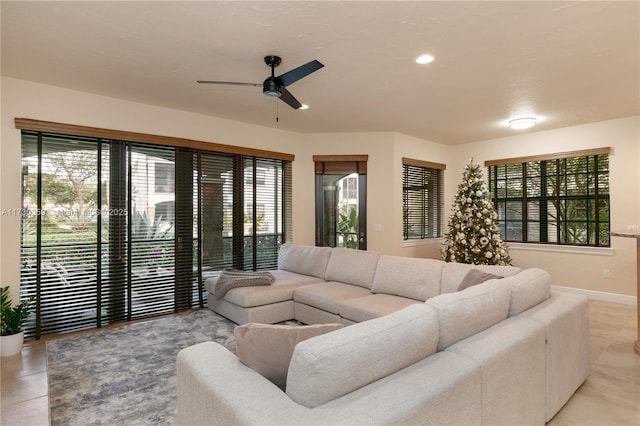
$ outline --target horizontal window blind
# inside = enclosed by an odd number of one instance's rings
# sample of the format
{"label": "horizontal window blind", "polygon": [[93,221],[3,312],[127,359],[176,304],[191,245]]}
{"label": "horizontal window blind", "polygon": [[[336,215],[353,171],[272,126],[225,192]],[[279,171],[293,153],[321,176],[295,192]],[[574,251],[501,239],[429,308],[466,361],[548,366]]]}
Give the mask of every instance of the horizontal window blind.
{"label": "horizontal window blind", "polygon": [[[46,334],[86,327],[88,318],[94,317],[98,295],[95,290],[96,282],[100,228],[95,211],[98,204],[99,175],[96,166],[101,154],[100,146],[96,140],[78,138],[72,139],[61,136],[29,133],[23,137],[23,152],[27,154],[22,163],[23,192],[21,258],[21,297],[38,296],[37,315],[31,315],[26,326],[27,335],[37,326]],[[74,305],[68,305],[71,299],[75,300]]]}
{"label": "horizontal window blind", "polygon": [[422,162],[418,160],[403,159],[403,234],[405,240],[433,238],[442,236],[443,226],[443,214],[444,192],[443,175],[444,165]]}

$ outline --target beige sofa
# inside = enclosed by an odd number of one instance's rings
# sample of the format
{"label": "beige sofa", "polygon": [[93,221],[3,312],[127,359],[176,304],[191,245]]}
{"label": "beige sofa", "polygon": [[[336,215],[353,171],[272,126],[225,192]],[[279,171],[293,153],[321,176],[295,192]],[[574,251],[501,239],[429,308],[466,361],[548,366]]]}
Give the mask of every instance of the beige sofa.
{"label": "beige sofa", "polygon": [[[351,326],[300,342],[295,348],[288,371],[286,393],[238,360],[236,356],[217,343],[206,342],[180,351],[177,362],[179,425],[211,424],[471,424],[498,425],[543,424],[553,417],[586,378],[589,367],[587,298],[578,295],[550,293],[550,275],[539,269],[520,269],[512,267],[474,267],[425,259],[408,259],[351,250],[283,245],[275,283],[270,286],[233,289],[210,308],[234,320],[276,322],[294,318],[306,323],[340,321]],[[470,269],[481,268],[506,278],[492,279],[461,291],[455,291]]]}
{"label": "beige sofa", "polygon": [[456,291],[460,283],[469,270],[476,269],[504,277],[520,273],[520,268],[508,266],[477,266],[445,262],[438,260],[381,255],[376,252],[349,249],[295,245],[287,243],[281,247],[278,260],[278,269],[270,272],[277,278],[273,285],[237,288],[230,291],[220,300],[213,296],[217,277],[209,278],[204,284],[209,293],[209,308],[239,324],[250,322],[276,323],[294,319],[306,324],[331,323],[340,322],[346,325],[371,319],[394,312],[411,304],[421,303],[437,295]]}

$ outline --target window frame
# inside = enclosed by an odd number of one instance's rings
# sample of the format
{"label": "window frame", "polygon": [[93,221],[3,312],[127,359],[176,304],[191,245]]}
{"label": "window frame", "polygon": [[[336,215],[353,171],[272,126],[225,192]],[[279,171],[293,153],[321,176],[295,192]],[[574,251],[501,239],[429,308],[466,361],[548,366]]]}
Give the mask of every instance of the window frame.
{"label": "window frame", "polygon": [[[609,236],[611,220],[610,187],[610,167],[609,163],[610,147],[485,161],[492,201],[499,215],[498,223],[504,240],[512,243],[535,246],[560,246],[607,249],[612,245]],[[581,206],[584,217],[577,218],[566,216],[570,204]],[[520,239],[514,238],[508,229],[509,223],[520,224],[515,228],[521,231]],[[572,235],[572,223],[583,235]],[[584,178],[583,187],[579,189],[578,178]],[[508,194],[517,187],[521,188],[516,195]],[[512,214],[508,212],[507,204],[512,206]],[[538,174],[529,170],[538,170]]]}

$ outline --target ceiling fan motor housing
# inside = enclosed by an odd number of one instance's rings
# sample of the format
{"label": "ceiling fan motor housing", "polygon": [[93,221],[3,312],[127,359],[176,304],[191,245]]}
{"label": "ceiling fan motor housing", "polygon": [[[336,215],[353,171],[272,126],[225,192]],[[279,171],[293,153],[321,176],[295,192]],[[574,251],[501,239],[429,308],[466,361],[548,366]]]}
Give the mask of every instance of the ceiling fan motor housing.
{"label": "ceiling fan motor housing", "polygon": [[278,80],[277,78],[273,77],[268,77],[263,83],[263,93],[268,96],[273,97],[280,97],[282,92],[281,91],[282,84]]}
{"label": "ceiling fan motor housing", "polygon": [[268,77],[263,83],[263,94],[272,97],[280,97],[282,93],[281,89],[283,85],[275,76],[274,68],[280,65],[281,61],[281,58],[275,55],[269,55],[264,57],[265,62],[271,69],[271,77]]}

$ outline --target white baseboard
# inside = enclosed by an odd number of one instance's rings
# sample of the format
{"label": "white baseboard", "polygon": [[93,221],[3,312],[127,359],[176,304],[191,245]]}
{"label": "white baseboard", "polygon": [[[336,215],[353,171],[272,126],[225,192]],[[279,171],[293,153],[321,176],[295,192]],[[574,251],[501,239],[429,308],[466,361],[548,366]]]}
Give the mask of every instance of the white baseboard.
{"label": "white baseboard", "polygon": [[634,296],[590,290],[562,286],[552,285],[551,288],[554,291],[576,293],[585,295],[594,300],[631,305],[637,306],[637,298]]}

